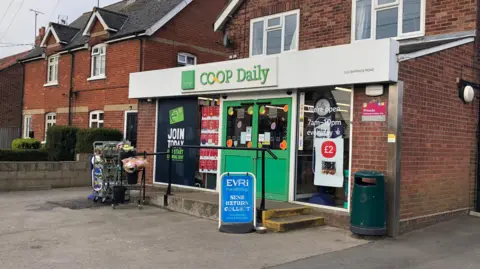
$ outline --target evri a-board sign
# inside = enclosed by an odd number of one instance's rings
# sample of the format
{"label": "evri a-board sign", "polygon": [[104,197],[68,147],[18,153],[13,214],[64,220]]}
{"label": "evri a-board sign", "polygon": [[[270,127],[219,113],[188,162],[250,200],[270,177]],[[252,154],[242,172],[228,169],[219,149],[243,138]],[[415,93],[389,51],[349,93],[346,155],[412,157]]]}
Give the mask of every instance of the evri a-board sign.
{"label": "evri a-board sign", "polygon": [[246,173],[224,173],[221,177],[221,184],[219,200],[220,205],[219,210],[219,229],[221,232],[234,233],[246,233],[255,231],[256,221],[256,180],[253,174],[244,172]]}

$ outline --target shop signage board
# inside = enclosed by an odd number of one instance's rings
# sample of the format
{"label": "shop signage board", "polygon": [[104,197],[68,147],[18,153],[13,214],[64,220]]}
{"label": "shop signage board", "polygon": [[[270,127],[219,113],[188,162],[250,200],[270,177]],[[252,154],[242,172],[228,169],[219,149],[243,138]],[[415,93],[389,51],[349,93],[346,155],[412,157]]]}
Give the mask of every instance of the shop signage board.
{"label": "shop signage board", "polygon": [[[158,104],[157,127],[157,147],[156,152],[163,152],[172,151],[172,183],[181,185],[194,186],[195,172],[197,165],[197,150],[174,148],[171,146],[186,145],[197,145],[200,143],[197,131],[198,101],[197,98],[180,98],[173,100],[159,100]],[[169,155],[156,156],[156,169],[155,182],[168,182],[169,172]]]}
{"label": "shop signage board", "polygon": [[368,103],[363,103],[362,109],[362,113],[361,115],[362,121],[367,121],[371,122],[378,121],[386,121],[387,107],[387,102],[372,102]]}
{"label": "shop signage board", "polygon": [[275,57],[270,57],[261,60],[235,61],[210,65],[199,66],[192,70],[188,70],[182,71],[181,78],[181,88],[185,91],[209,91],[233,89],[269,87],[277,85],[277,71],[278,59]]}
{"label": "shop signage board", "polygon": [[265,90],[297,89],[304,88],[337,85],[365,84],[398,82],[398,68],[397,55],[399,51],[399,42],[392,39],[382,39],[314,49],[296,51],[275,55],[263,56],[191,66],[134,73],[130,75],[129,98],[148,98],[193,95],[200,93],[232,93],[236,91],[244,92],[248,91],[254,92],[261,88]]}
{"label": "shop signage board", "polygon": [[251,173],[237,173],[226,173],[222,174],[220,182],[221,182],[219,201],[219,229],[221,232],[232,233],[247,233],[255,231],[256,221],[256,177]]}

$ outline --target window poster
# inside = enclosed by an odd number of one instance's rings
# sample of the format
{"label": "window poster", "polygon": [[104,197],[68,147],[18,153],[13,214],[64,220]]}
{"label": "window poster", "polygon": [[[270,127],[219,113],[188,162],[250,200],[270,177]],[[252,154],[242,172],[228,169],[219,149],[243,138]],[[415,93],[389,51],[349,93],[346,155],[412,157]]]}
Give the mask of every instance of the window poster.
{"label": "window poster", "polygon": [[[157,147],[156,152],[163,152],[172,151],[172,183],[181,185],[194,186],[195,170],[190,168],[197,166],[197,149],[189,149],[175,148],[175,146],[184,145],[198,145],[199,141],[197,132],[198,98],[181,98],[172,100],[158,100],[158,106]],[[168,182],[169,176],[169,154],[156,156],[156,169],[155,182]]]}
{"label": "window poster", "polygon": [[[337,187],[342,187],[344,183],[343,169],[344,153],[344,140],[341,132],[343,132],[342,128],[337,128],[340,126],[334,126],[331,128],[330,124],[323,124],[315,129],[314,146],[314,158],[315,162],[314,169],[315,176],[314,177],[314,185],[320,186]],[[332,128],[336,131],[331,131]]]}
{"label": "window poster", "polygon": [[[203,146],[219,146],[219,130],[220,108],[219,106],[202,106],[201,132],[200,145]],[[199,172],[204,173],[217,174],[218,154],[218,150],[205,148],[206,149],[200,149],[200,163]]]}

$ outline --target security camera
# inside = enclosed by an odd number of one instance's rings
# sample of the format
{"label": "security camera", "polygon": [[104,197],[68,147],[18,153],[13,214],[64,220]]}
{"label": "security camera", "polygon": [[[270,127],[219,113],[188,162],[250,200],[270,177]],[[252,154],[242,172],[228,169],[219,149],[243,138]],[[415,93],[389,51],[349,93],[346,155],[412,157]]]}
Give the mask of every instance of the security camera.
{"label": "security camera", "polygon": [[292,95],[293,92],[290,90],[289,89],[286,93],[288,94],[286,95]]}
{"label": "security camera", "polygon": [[222,97],[225,101],[228,97],[227,95],[223,95]]}

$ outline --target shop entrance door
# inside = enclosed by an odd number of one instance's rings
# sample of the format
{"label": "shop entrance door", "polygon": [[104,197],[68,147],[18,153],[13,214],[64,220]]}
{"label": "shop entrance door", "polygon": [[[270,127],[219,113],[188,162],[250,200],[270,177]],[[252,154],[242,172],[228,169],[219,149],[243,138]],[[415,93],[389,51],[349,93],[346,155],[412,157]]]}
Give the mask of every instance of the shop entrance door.
{"label": "shop entrance door", "polygon": [[[266,188],[266,198],[271,200],[288,201],[288,195],[290,154],[291,116],[291,98],[280,98],[278,99],[249,100],[225,102],[223,104],[223,129],[222,146],[233,148],[268,148],[272,150],[279,159],[275,160],[266,152],[265,164]],[[262,177],[261,179],[262,159],[261,152],[242,150],[223,150],[222,157],[222,172],[250,172],[256,175],[257,181],[257,197],[261,196]]]}

